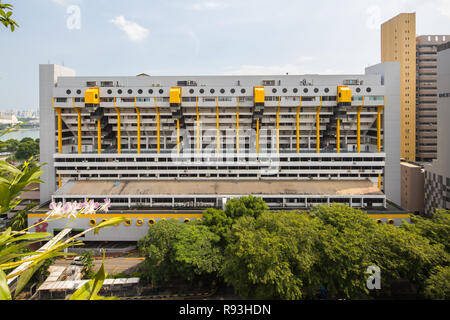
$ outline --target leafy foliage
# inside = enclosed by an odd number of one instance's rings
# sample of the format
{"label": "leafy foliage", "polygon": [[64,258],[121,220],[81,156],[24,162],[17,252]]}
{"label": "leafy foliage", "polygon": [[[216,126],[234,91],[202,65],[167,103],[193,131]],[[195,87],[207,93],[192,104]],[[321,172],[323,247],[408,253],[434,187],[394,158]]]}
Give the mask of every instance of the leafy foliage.
{"label": "leafy foliage", "polygon": [[450,300],[450,266],[437,266],[432,272],[431,276],[426,281],[425,296],[430,299],[443,300]]}
{"label": "leafy foliage", "polygon": [[12,33],[15,29],[15,28],[20,26],[13,20],[12,20],[11,16],[13,13],[12,8],[14,7],[10,4],[4,3],[5,4],[0,3],[0,23],[2,23],[6,28],[10,27]]}
{"label": "leafy foliage", "polygon": [[36,204],[34,203],[29,203],[24,209],[17,212],[12,219],[11,218],[7,224],[7,227],[11,227],[13,231],[19,231],[24,229],[27,228],[27,223],[28,211],[36,206]]}
{"label": "leafy foliage", "polygon": [[22,200],[17,198],[21,193],[25,191],[28,186],[35,183],[43,183],[39,178],[43,172],[41,169],[42,165],[35,166],[31,166],[29,161],[24,162],[20,169],[4,161],[0,161],[0,200],[0,214],[9,211],[19,204]]}

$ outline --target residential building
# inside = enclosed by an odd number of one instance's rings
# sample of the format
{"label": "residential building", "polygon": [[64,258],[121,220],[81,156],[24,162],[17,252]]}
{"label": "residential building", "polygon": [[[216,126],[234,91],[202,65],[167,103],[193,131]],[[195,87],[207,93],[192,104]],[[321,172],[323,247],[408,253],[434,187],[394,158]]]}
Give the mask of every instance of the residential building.
{"label": "residential building", "polygon": [[416,38],[417,45],[416,46],[416,75],[417,73],[416,88],[417,95],[416,104],[416,161],[425,162],[429,162],[437,157],[437,108],[439,107],[437,103],[437,46],[450,40],[450,35],[423,35]]}
{"label": "residential building", "polygon": [[429,214],[436,209],[450,209],[450,144],[448,140],[450,136],[450,46],[450,42],[440,45],[437,49],[438,53],[437,58],[437,87],[438,99],[437,120],[437,159],[433,160],[432,163],[425,166],[425,213]]}

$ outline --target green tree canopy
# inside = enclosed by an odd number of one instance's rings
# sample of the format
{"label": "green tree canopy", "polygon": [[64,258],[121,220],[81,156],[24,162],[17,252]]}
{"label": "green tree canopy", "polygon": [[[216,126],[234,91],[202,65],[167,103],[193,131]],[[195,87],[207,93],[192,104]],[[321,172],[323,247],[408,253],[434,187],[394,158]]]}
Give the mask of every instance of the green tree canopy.
{"label": "green tree canopy", "polygon": [[0,0],[0,23],[2,23],[6,28],[10,27],[12,33],[13,31],[14,33],[15,28],[20,26],[11,18],[11,17],[13,13],[12,9],[13,7],[11,4],[3,3],[2,4]]}

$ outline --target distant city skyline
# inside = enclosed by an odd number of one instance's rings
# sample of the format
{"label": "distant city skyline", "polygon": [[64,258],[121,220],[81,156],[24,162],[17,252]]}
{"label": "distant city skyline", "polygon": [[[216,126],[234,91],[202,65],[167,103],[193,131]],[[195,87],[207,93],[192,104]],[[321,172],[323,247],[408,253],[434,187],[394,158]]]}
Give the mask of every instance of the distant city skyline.
{"label": "distant city skyline", "polygon": [[417,12],[417,35],[450,33],[450,1],[440,0],[421,1],[417,0],[367,1],[352,0],[344,4],[333,1],[312,2],[251,0],[246,1],[200,0],[192,1],[170,0],[147,1],[65,0],[18,1],[8,0],[14,7],[14,19],[21,25],[13,34],[5,28],[0,30],[3,46],[8,50],[2,50],[0,72],[0,110],[38,108],[39,63],[52,63],[64,65],[77,71],[77,75],[94,76],[99,75],[118,76],[145,73],[152,75],[206,75],[317,74],[362,73],[366,67],[380,62],[380,24],[402,12]]}

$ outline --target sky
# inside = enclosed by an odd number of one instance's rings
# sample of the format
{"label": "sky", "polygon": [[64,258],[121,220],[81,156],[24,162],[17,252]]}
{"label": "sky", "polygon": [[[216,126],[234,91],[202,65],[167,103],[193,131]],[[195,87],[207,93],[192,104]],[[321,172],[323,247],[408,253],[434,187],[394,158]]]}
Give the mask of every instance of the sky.
{"label": "sky", "polygon": [[78,76],[133,76],[143,72],[152,75],[224,75],[323,74],[362,74],[366,66],[380,63],[380,24],[403,12],[416,12],[416,35],[435,34],[450,34],[450,0],[349,0],[345,1],[327,0],[304,1],[298,0],[61,0],[1,0],[14,6],[13,17],[20,26],[14,33],[0,27],[0,110],[13,109],[37,109],[39,101],[39,64],[52,63],[75,69]]}

